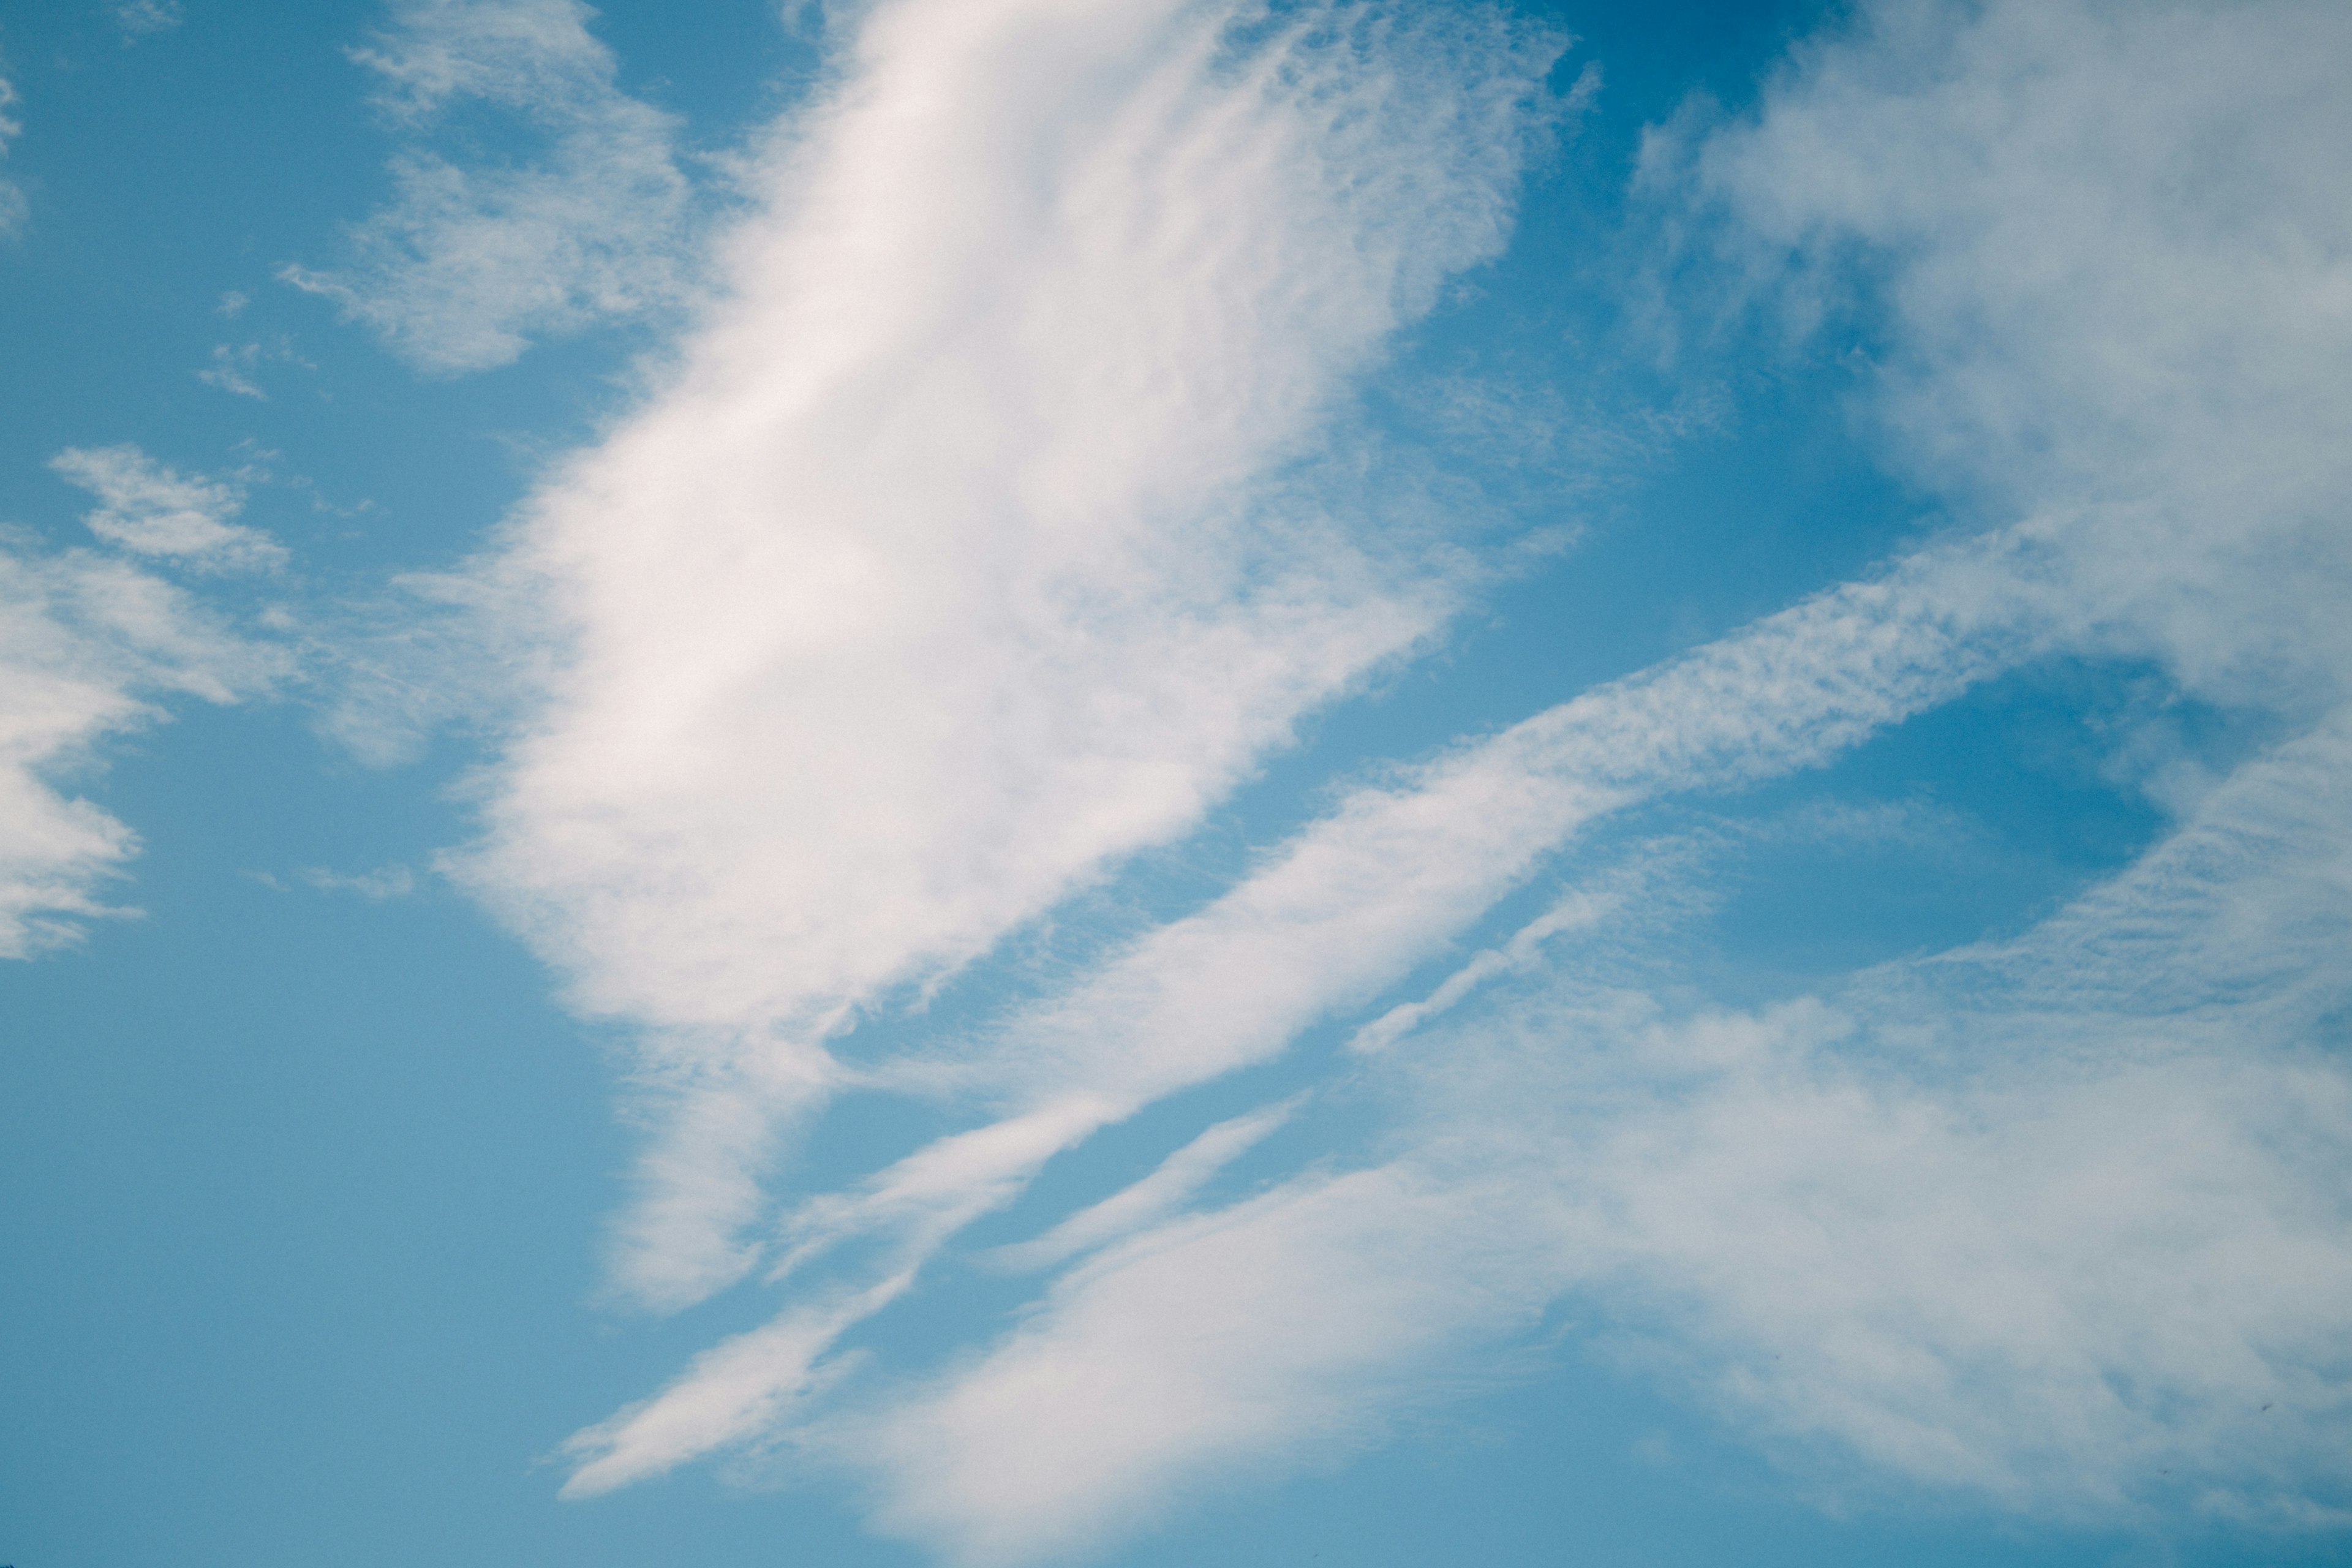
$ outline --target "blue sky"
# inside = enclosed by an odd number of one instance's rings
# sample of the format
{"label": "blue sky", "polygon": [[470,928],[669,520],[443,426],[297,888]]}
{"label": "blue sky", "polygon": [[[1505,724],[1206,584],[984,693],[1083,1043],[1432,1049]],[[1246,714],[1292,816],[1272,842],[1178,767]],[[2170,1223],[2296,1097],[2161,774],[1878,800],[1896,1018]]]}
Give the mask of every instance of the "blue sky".
{"label": "blue sky", "polygon": [[64,0],[0,15],[0,1563],[513,1564],[2326,1563],[2346,1552],[2352,1414],[2352,220],[2342,164],[2352,15],[2326,3],[1608,5],[986,0],[578,5],[568,0]]}

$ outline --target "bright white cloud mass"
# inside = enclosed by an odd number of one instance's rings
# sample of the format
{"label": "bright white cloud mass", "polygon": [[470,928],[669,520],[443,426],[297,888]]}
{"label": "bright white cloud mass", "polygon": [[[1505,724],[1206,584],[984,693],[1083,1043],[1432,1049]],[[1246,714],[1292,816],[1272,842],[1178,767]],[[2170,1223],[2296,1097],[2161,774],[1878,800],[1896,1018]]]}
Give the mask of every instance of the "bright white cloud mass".
{"label": "bright white cloud mass", "polygon": [[[1797,18],[1744,89],[1691,77],[1609,142],[1613,31],[1561,11],[1437,0],[875,0],[789,18],[812,61],[709,157],[613,25],[573,0],[398,0],[350,44],[395,136],[389,198],[278,276],[335,304],[441,398],[486,396],[533,342],[638,321],[594,416],[529,437],[522,493],[447,552],[317,580],[287,532],[240,521],[267,475],[171,468],[131,444],[62,445],[46,467],[90,498],[78,527],[0,538],[0,956],[92,942],[142,831],[89,793],[110,739],[201,702],[290,694],[367,763],[414,761],[449,719],[458,829],[425,849],[293,849],[248,882],[391,919],[488,914],[614,1066],[633,1143],[596,1292],[640,1354],[541,1437],[576,1510],[707,1460],[732,1483],[823,1489],[873,1537],[973,1568],[1119,1559],[1223,1497],[1258,1505],[1569,1362],[1606,1368],[1827,1516],[1993,1517],[2010,1539],[2219,1541],[2213,1563],[2342,1547],[2352,1513],[2352,10],[2322,1],[1880,0]],[[1859,471],[1835,520],[1772,437],[1687,527],[1641,475],[1704,464],[1770,384],[1816,405]],[[1508,617],[1604,651],[1448,707]],[[1990,826],[2058,749],[2081,762],[2030,878]],[[260,417],[259,341],[202,374],[236,419]],[[162,52],[205,21],[151,5],[104,8]],[[1808,510],[1754,552],[1731,542],[1783,490]],[[1657,606],[1665,638],[1613,635],[1613,605]],[[1869,928],[1957,889],[1916,940]]]}

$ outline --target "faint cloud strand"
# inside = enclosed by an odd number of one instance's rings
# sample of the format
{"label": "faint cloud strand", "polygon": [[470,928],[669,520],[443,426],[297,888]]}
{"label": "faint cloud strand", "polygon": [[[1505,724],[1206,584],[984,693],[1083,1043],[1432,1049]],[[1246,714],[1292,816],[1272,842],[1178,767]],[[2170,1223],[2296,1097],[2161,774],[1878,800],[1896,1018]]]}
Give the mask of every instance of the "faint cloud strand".
{"label": "faint cloud strand", "polygon": [[297,874],[311,888],[323,892],[348,892],[373,903],[411,895],[416,888],[416,877],[408,867],[395,865],[360,874],[340,874],[324,868],[305,868]]}
{"label": "faint cloud strand", "polygon": [[112,8],[115,20],[128,42],[170,31],[181,26],[184,18],[180,0],[125,0]]}
{"label": "faint cloud strand", "polygon": [[[21,188],[12,181],[0,176],[0,239],[8,238],[22,226],[27,213],[27,205]],[[23,132],[22,122],[10,112],[19,95],[6,78],[0,78],[0,160],[6,158],[9,143]]]}
{"label": "faint cloud strand", "polygon": [[559,335],[677,302],[684,292],[681,258],[688,246],[691,190],[675,158],[677,120],[620,91],[614,58],[585,28],[592,11],[572,0],[409,0],[398,7],[394,29],[352,57],[386,81],[378,101],[398,127],[421,137],[455,107],[475,101],[506,110],[542,145],[530,162],[464,165],[418,144],[399,152],[390,164],[397,199],[351,231],[354,261],[341,270],[283,267],[281,279],[331,299],[420,369],[452,374],[509,363],[538,336]]}
{"label": "faint cloud strand", "polygon": [[[268,394],[254,378],[264,363],[286,363],[314,370],[315,366],[297,353],[288,341],[282,338],[269,343],[251,340],[240,345],[218,344],[213,349],[210,366],[194,374],[200,382],[233,395],[268,402]],[[233,316],[236,310],[224,308],[221,314]]]}

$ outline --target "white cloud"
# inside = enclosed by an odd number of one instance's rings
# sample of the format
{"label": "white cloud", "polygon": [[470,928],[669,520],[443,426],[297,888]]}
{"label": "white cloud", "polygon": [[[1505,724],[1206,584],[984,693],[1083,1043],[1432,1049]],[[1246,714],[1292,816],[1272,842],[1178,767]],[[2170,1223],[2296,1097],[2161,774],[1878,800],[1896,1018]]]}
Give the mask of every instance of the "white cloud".
{"label": "white cloud", "polygon": [[[281,338],[268,343],[253,340],[240,345],[216,344],[212,352],[210,365],[195,374],[199,381],[233,395],[268,402],[268,395],[256,379],[264,363],[287,363],[315,371],[316,366],[297,353],[289,340]],[[235,315],[235,310],[223,309],[222,315]]]}
{"label": "white cloud", "polygon": [[621,1280],[645,1300],[676,1306],[741,1274],[756,1254],[737,1237],[762,1202],[755,1175],[782,1125],[844,1077],[821,1043],[889,987],[946,973],[1137,847],[1180,834],[1311,708],[1430,635],[1459,600],[1470,568],[1415,541],[1430,520],[1346,460],[1317,458],[1333,404],[1393,328],[1429,309],[1442,278],[1497,248],[1548,46],[1486,19],[1426,29],[1372,12],[1315,9],[1243,46],[1227,37],[1222,8],[997,3],[875,6],[848,47],[847,73],[759,176],[760,210],[727,243],[728,289],[650,404],[557,473],[523,510],[478,591],[564,651],[486,785],[488,838],[453,866],[568,976],[575,1005],[648,1030],[645,1079],[667,1131],[647,1160],[644,1205],[622,1228]]}
{"label": "white cloud", "polygon": [[233,572],[273,569],[285,563],[286,550],[261,531],[229,521],[243,510],[242,491],[234,482],[184,476],[151,459],[133,445],[66,449],[51,460],[52,470],[97,497],[100,504],[82,520],[94,535],[122,549],[208,571]]}
{"label": "white cloud", "polygon": [[591,10],[575,0],[401,0],[395,29],[353,57],[385,79],[381,103],[399,124],[421,136],[457,106],[478,101],[509,112],[544,145],[537,160],[467,168],[413,144],[391,162],[397,200],[352,230],[353,265],[337,272],[287,266],[282,279],[333,300],[411,362],[432,372],[458,373],[502,365],[520,356],[534,335],[561,334],[678,302],[685,289],[680,260],[689,247],[690,186],[676,163],[677,119],[619,90],[614,57],[586,31]]}
{"label": "white cloud", "polygon": [[351,892],[373,903],[407,896],[415,891],[416,881],[414,872],[406,867],[395,865],[357,874],[338,873],[324,868],[304,868],[299,874],[306,884],[322,892]]}
{"label": "white cloud", "polygon": [[1304,1179],[1222,1213],[1185,1219],[1119,1247],[1055,1284],[1035,1321],[941,1384],[807,1435],[810,1453],[846,1460],[880,1477],[879,1527],[926,1544],[948,1562],[983,1568],[1076,1555],[1159,1513],[1181,1488],[1263,1486],[1305,1465],[1342,1458],[1381,1436],[1383,1418],[1413,1400],[1412,1375],[1540,1311],[1545,1294],[1517,1268],[1524,1237],[1499,1207],[1482,1212],[1460,1190],[1433,1194],[1411,1170],[1394,1167]]}
{"label": "white cloud", "polygon": [[1147,1176],[1070,1216],[1033,1240],[995,1249],[990,1258],[998,1267],[1024,1270],[1050,1268],[1155,1223],[1184,1206],[1229,1163],[1280,1127],[1293,1113],[1298,1101],[1295,1099],[1213,1124],[1169,1156]]}
{"label": "white cloud", "polygon": [[2352,417],[2352,387],[2338,371],[2352,339],[2352,226],[2333,151],[2352,135],[2352,105],[2335,86],[2352,48],[2352,13],[2321,0],[2228,5],[2003,3],[1987,5],[1885,5],[1864,9],[1853,35],[1801,50],[1753,124],[1727,127],[1687,157],[1693,185],[1736,223],[1729,238],[1756,269],[1774,268],[1813,300],[1860,291],[1890,338],[1877,405],[1892,460],[1980,513],[2068,515],[2075,570],[2123,648],[2163,658],[2179,678],[2223,700],[2327,706],[2352,665],[2347,626],[2315,577],[2345,584],[2341,498],[2352,483],[2352,451],[2336,435]]}
{"label": "white cloud", "polygon": [[1375,1072],[1429,1071],[1406,1097],[1415,1153],[1354,1176],[1318,1176],[1113,1248],[1054,1289],[1030,1324],[937,1384],[774,1418],[806,1449],[847,1454],[882,1479],[886,1524],[972,1563],[1023,1561],[1081,1546],[1196,1481],[1343,1450],[1471,1338],[1507,1332],[1559,1291],[1597,1292],[1738,1418],[1771,1439],[1843,1447],[1850,1464],[2021,1508],[2105,1515],[2147,1504],[2284,1522],[2340,1520],[2352,1227],[2352,1084],[2319,1047],[2347,1005],[2352,878],[2345,834],[2347,551],[2347,216],[2326,153],[2344,142],[2341,10],[2293,5],[2231,8],[1880,6],[1853,36],[1807,47],[1750,123],[1716,132],[1682,164],[1749,260],[1825,297],[1860,247],[1892,367],[1880,384],[1890,454],[1972,518],[2022,519],[1925,554],[1347,802],[1200,914],[1176,922],[966,1054],[898,1067],[904,1083],[974,1088],[1019,1106],[1090,1098],[1101,1119],[1279,1050],[1304,1026],[1370,999],[1466,926],[1595,816],[1667,791],[1733,785],[1811,764],[2025,658],[2058,651],[2152,658],[2189,690],[2264,708],[2293,738],[2202,795],[2189,824],[2130,871],[2017,942],[1864,975],[1822,999],[1753,1015],[1659,1001],[1686,976],[1596,974],[1563,951],[1580,930],[1638,937],[1622,906],[1570,901],[1360,1037]]}
{"label": "white cloud", "polygon": [[2079,1515],[2147,1505],[2342,1503],[2352,1479],[2336,1435],[2351,1411],[2352,1076],[2325,1046],[2326,1018],[2352,1001],[2352,739],[2337,722],[2248,766],[2147,859],[2021,939],[1864,974],[1831,998],[1765,1013],[1676,1016],[1640,990],[1593,984],[1571,963],[1453,1041],[1432,1040],[1414,1091],[1440,1112],[1452,1158],[1484,1136],[1533,1183],[1528,1202],[1559,1217],[1554,1268],[1617,1304],[1630,1332],[1657,1341],[1734,1417],[1775,1437],[1840,1444],[1847,1461],[2026,1509]]}
{"label": "white cloud", "polygon": [[121,0],[112,7],[115,21],[129,41],[170,31],[181,26],[184,19],[180,0]]}
{"label": "white cloud", "polygon": [[[0,240],[8,237],[21,226],[26,215],[26,203],[21,188],[12,181],[0,176]],[[6,78],[0,78],[0,159],[5,159],[9,144],[22,131],[22,122],[9,111],[19,97],[13,84]]]}
{"label": "white cloud", "polygon": [[195,373],[200,381],[233,395],[268,401],[267,394],[251,379],[250,373],[259,358],[259,344],[251,342],[237,350],[226,344],[216,345],[213,351],[209,367]]}
{"label": "white cloud", "polygon": [[1480,952],[1425,996],[1396,1005],[1354,1032],[1348,1041],[1349,1050],[1365,1055],[1382,1051],[1423,1027],[1495,980],[1541,967],[1546,943],[1565,932],[1590,929],[1622,912],[1622,889],[1578,887],[1560,898],[1541,916],[1515,932],[1504,945]]}
{"label": "white cloud", "polygon": [[[1056,14],[1011,1],[944,12],[908,2],[868,12],[850,73],[770,173],[769,206],[730,242],[732,287],[659,398],[550,482],[474,584],[496,604],[551,603],[564,656],[490,780],[489,838],[458,867],[571,977],[577,1005],[649,1029],[646,1078],[668,1101],[618,1262],[623,1284],[657,1306],[690,1301],[772,1256],[796,1304],[568,1446],[580,1496],[726,1447],[833,1456],[878,1480],[885,1526],[978,1564],[1073,1551],[1150,1514],[1178,1488],[1339,1453],[1566,1290],[1614,1306],[1754,1430],[2022,1508],[2113,1511],[2184,1476],[2216,1513],[2325,1519],[2341,1411],[2349,1092],[2312,1044],[2345,1000],[2345,222],[2318,151],[2341,142],[2333,19],[2314,6],[2244,6],[2221,30],[2186,10],[1888,5],[1797,57],[1753,120],[1652,154],[1654,189],[1707,206],[1727,249],[1819,308],[1864,267],[1853,308],[1888,340],[1879,399],[1891,458],[1947,492],[1965,527],[1945,542],[1345,800],[1216,899],[961,1045],[844,1064],[824,1043],[886,994],[966,963],[1131,848],[1179,832],[1308,705],[1429,635],[1458,590],[1423,559],[1319,525],[1313,439],[1339,378],[1499,234],[1528,59],[1494,39],[1436,60],[1367,11],[1233,59],[1175,9]],[[1601,935],[1630,951],[1673,857],[1570,893],[1518,934],[1359,1029],[1351,1070],[1412,1080],[1387,1164],[1299,1178],[1226,1212],[1158,1224],[1262,1124],[1232,1123],[1009,1259],[1095,1253],[995,1347],[919,1385],[867,1374],[834,1347],[967,1224],[1012,1202],[1049,1159],[1157,1098],[1277,1054],[1304,1028],[1378,999],[1607,813],[1807,768],[2027,658],[2121,652],[2211,699],[2261,704],[2293,739],[2211,788],[2170,795],[2198,815],[2139,866],[2015,942],[1888,969],[1760,1014],[1662,1000],[1688,978],[1576,945]],[[753,1232],[780,1132],[843,1086],[968,1096],[1001,1113]]]}
{"label": "white cloud", "polygon": [[[414,871],[404,866],[394,865],[362,873],[340,873],[322,867],[301,868],[292,874],[298,883],[318,891],[329,893],[351,893],[373,903],[410,896],[418,886]],[[276,892],[293,892],[293,884],[275,874],[248,868],[241,875]]]}
{"label": "white cloud", "polygon": [[[1162,1096],[1278,1054],[1298,1030],[1395,981],[1525,878],[1547,851],[1601,815],[1661,793],[1735,784],[1813,763],[1862,734],[1942,700],[2015,656],[2022,605],[2011,540],[1998,540],[1908,561],[1884,581],[1845,586],[1656,672],[1595,691],[1433,767],[1397,789],[1360,792],[1242,886],[1196,916],[1168,925],[1057,1000],[1012,1017],[976,1060],[904,1059],[868,1077],[930,1089],[943,1083],[1024,1108],[995,1123],[940,1140],[846,1194],[807,1200],[784,1222],[782,1273],[854,1237],[884,1243],[847,1300],[876,1310],[907,1289],[921,1263],[967,1224],[1010,1203],[1049,1158]],[[575,1493],[607,1489],[711,1449],[762,1436],[751,1417],[779,1422],[794,1412],[781,1392],[817,1379],[833,1336],[858,1320],[855,1310],[830,1310],[821,1335],[797,1308],[783,1315],[801,1362],[712,1352],[654,1401],[575,1438]],[[710,1217],[745,1212],[759,1191],[740,1172],[757,1087],[720,1080],[724,1092],[698,1096],[656,1157],[675,1162],[629,1226],[644,1254],[667,1263],[681,1237],[709,1236]],[[780,1087],[801,1105],[849,1076],[827,1065]],[[750,1363],[777,1381],[769,1396],[709,1385]],[[1104,1214],[1073,1219],[1084,1246]]]}
{"label": "white cloud", "polygon": [[96,746],[106,737],[161,719],[154,699],[180,695],[224,704],[263,692],[288,673],[281,651],[241,637],[179,588],[130,564],[80,550],[47,555],[0,540],[0,957],[20,958],[78,939],[88,919],[117,912],[100,900],[104,887],[138,849],[131,829],[70,791],[65,781],[94,764]]}
{"label": "white cloud", "polygon": [[1609,1312],[1615,1348],[1822,1476],[1885,1477],[2074,1518],[2179,1508],[2328,1528],[2352,1479],[2336,1436],[2351,1409],[2352,1079],[2313,1033],[2352,998],[2352,737],[2336,724],[2242,771],[2156,853],[2018,940],[1865,973],[1836,994],[1751,1014],[1666,1006],[1673,944],[1647,945],[1643,901],[1679,899],[1690,856],[1642,847],[1602,924],[1548,913],[1504,949],[1514,962],[1465,966],[1488,991],[1444,983],[1458,1015],[1392,1043],[1374,1069],[1395,1091],[1403,1155],[1363,1171],[1306,1175],[1242,1205],[1150,1231],[1057,1283],[1024,1327],[950,1374],[806,1418],[801,1450],[845,1458],[880,1480],[879,1523],[971,1564],[1029,1562],[1074,1551],[1204,1483],[1244,1485],[1347,1457],[1416,1402],[1447,1396],[1559,1297]]}
{"label": "white cloud", "polygon": [[641,1479],[711,1451],[769,1436],[795,1415],[802,1401],[838,1374],[823,1362],[840,1334],[901,1296],[913,1284],[921,1264],[948,1237],[1012,1199],[1049,1157],[1083,1138],[1104,1121],[1101,1106],[1075,1096],[1032,1113],[940,1141],[878,1173],[847,1194],[823,1194],[803,1205],[783,1227],[789,1247],[772,1277],[780,1280],[845,1241],[880,1237],[884,1244],[848,1283],[799,1290],[802,1299],[770,1323],[707,1351],[659,1394],[572,1437],[564,1447],[578,1465],[563,1490],[568,1497],[591,1496]]}
{"label": "white cloud", "polygon": [[[718,1449],[772,1436],[803,1415],[809,1397],[838,1379],[843,1364],[827,1361],[840,1335],[908,1290],[927,1258],[972,1221],[1010,1203],[1051,1156],[1083,1140],[1111,1117],[1102,1102],[1075,1095],[1036,1111],[938,1141],[845,1194],[823,1194],[802,1205],[782,1226],[785,1249],[770,1279],[782,1281],[848,1240],[884,1238],[879,1257],[866,1263],[856,1284],[821,1287],[765,1327],[737,1336],[699,1357],[661,1394],[573,1436],[564,1447],[577,1466],[564,1494],[577,1498],[608,1491]],[[1160,1220],[1199,1191],[1224,1165],[1281,1125],[1294,1108],[1287,1102],[1217,1123],[1178,1151],[1145,1179],[1072,1216],[1045,1236],[991,1255],[992,1265],[1018,1269],[1046,1268]]]}
{"label": "white cloud", "polygon": [[1061,997],[1012,1019],[980,1061],[940,1064],[949,1075],[975,1074],[1000,1092],[1057,1092],[1077,1085],[1129,1106],[1274,1055],[1307,1026],[1380,993],[1473,922],[1562,843],[1603,816],[1665,794],[1735,787],[1816,764],[1875,731],[1938,704],[2036,650],[2048,597],[2039,551],[2010,533],[1921,553],[1874,580],[1843,585],[1663,667],[1598,689],[1386,786],[1359,790],[1202,912],[1164,926]]}
{"label": "white cloud", "polygon": [[[0,533],[0,957],[20,958],[79,939],[89,919],[124,912],[106,906],[100,895],[139,847],[132,829],[69,790],[70,780],[97,767],[104,739],[163,719],[158,700],[179,696],[226,704],[266,693],[291,672],[284,648],[248,638],[183,588],[126,561],[88,549],[44,552],[12,532]],[[84,520],[103,545],[207,571],[276,565],[285,552],[261,534],[226,522],[241,503],[234,486],[173,473],[126,447],[65,450],[50,465],[62,476],[98,495],[101,506]]]}

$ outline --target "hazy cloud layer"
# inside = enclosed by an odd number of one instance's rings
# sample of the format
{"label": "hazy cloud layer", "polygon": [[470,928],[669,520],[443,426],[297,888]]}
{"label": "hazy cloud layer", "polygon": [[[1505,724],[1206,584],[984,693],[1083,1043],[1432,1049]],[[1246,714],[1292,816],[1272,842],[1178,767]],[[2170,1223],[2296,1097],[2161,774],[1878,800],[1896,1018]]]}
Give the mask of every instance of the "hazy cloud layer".
{"label": "hazy cloud layer", "polygon": [[[352,57],[384,79],[379,106],[412,141],[390,163],[397,199],[351,231],[353,261],[336,271],[285,267],[284,280],[334,300],[404,358],[428,372],[460,373],[507,364],[533,339],[678,302],[685,286],[680,266],[689,248],[690,184],[677,164],[677,119],[619,90],[613,55],[586,30],[593,12],[576,0],[400,0],[393,29]],[[423,141],[451,112],[473,104],[503,110],[530,152],[505,161],[451,161]]]}

